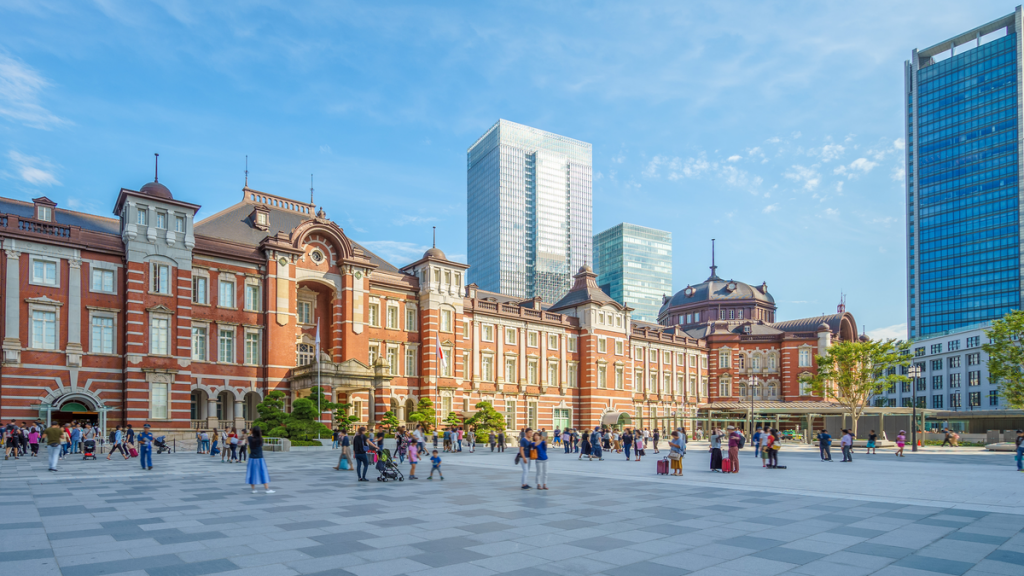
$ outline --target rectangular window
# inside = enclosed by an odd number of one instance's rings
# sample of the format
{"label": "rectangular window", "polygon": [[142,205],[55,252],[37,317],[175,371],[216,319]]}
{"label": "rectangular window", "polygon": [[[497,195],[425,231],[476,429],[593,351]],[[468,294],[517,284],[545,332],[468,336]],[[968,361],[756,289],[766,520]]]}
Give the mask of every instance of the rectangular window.
{"label": "rectangular window", "polygon": [[615,354],[620,356],[624,354],[624,345],[623,341],[619,340],[615,340]]}
{"label": "rectangular window", "polygon": [[569,336],[567,345],[568,351],[574,353],[578,351],[578,344],[576,336]]}
{"label": "rectangular window", "polygon": [[949,388],[959,388],[961,384],[961,379],[962,373],[950,373],[949,376]]}
{"label": "rectangular window", "polygon": [[37,284],[53,286],[57,285],[57,263],[53,261],[32,259],[32,283]]}
{"label": "rectangular window", "polygon": [[531,385],[536,385],[538,376],[537,371],[537,363],[534,359],[527,362],[527,383]]}
{"label": "rectangular window", "polygon": [[199,361],[207,361],[207,328],[204,326],[192,326],[192,359]]}
{"label": "rectangular window", "polygon": [[557,363],[549,363],[548,368],[548,377],[547,381],[548,385],[555,386],[558,384],[558,367]]}
{"label": "rectangular window", "polygon": [[440,316],[441,322],[441,331],[446,332],[452,332],[452,311],[450,310],[443,309]]}
{"label": "rectangular window", "polygon": [[607,339],[603,337],[598,337],[598,353],[607,353]]}
{"label": "rectangular window", "polygon": [[932,377],[932,390],[941,390],[943,387],[943,379],[942,375],[936,375]]}
{"label": "rectangular window", "polygon": [[548,350],[558,350],[558,335],[548,335]]}
{"label": "rectangular window", "polygon": [[687,391],[687,395],[691,397],[696,395],[696,376],[691,376],[688,384]]}
{"label": "rectangular window", "polygon": [[[719,351],[719,368],[730,368],[731,352],[729,349]],[[801,355],[803,352],[801,350]]]}
{"label": "rectangular window", "polygon": [[170,294],[170,267],[162,264],[153,264],[151,270],[152,283],[151,284],[151,291],[160,294]]}
{"label": "rectangular window", "polygon": [[32,321],[32,331],[31,338],[32,348],[46,350],[57,350],[56,333],[56,312],[51,311],[33,310],[31,315]]}
{"label": "rectangular window", "polygon": [[246,284],[244,289],[245,303],[245,309],[249,311],[260,311],[260,285]]}
{"label": "rectangular window", "polygon": [[949,408],[957,408],[962,407],[961,400],[961,396],[959,393],[949,394]]}
{"label": "rectangular window", "polygon": [[90,340],[91,352],[95,354],[114,354],[114,319],[110,317],[96,316],[91,319],[91,338]]}
{"label": "rectangular window", "polygon": [[165,420],[169,418],[168,413],[168,383],[155,382],[151,383],[150,394],[150,419]]}
{"label": "rectangular window", "polygon": [[967,355],[967,366],[980,365],[980,353],[976,352]]}
{"label": "rectangular window", "polygon": [[940,393],[940,395],[932,395],[932,409],[941,409],[943,406],[943,397]]}
{"label": "rectangular window", "polygon": [[941,343],[931,344],[931,354],[938,354],[942,352],[942,345]]}
{"label": "rectangular window", "polygon": [[981,384],[980,379],[980,371],[969,371],[968,374],[968,386],[978,386]]}
{"label": "rectangular window", "polygon": [[[447,377],[451,377],[453,372],[452,357],[452,352],[451,348],[442,348],[442,357],[444,361],[442,367],[442,376]],[[464,370],[466,367],[464,364]]]}
{"label": "rectangular window", "polygon": [[574,363],[569,363],[567,367],[567,387],[574,388],[578,386],[578,364]]}
{"label": "rectangular window", "polygon": [[102,269],[93,269],[92,272],[91,291],[96,292],[114,293],[115,271]]}
{"label": "rectangular window", "polygon": [[169,342],[169,318],[165,316],[152,316],[150,319],[150,354],[155,355],[170,355]]}
{"label": "rectangular window", "polygon": [[675,384],[674,395],[679,396],[683,395],[684,383],[684,375],[677,375]]}
{"label": "rectangular window", "polygon": [[38,206],[38,219],[44,221],[48,222],[52,221],[52,208],[48,206]]}
{"label": "rectangular window", "polygon": [[405,331],[416,331],[418,324],[417,309],[412,306],[406,306],[405,315]]}
{"label": "rectangular window", "polygon": [[528,333],[528,347],[538,347],[538,333],[532,331]]}
{"label": "rectangular window", "polygon": [[922,377],[916,380],[916,391],[923,391],[927,389],[927,382],[926,378]]}
{"label": "rectangular window", "polygon": [[960,349],[960,340],[952,340],[947,342],[947,351],[955,351]]}
{"label": "rectangular window", "polygon": [[506,400],[505,403],[506,413],[505,411],[507,429],[514,430],[517,428],[517,410],[516,401],[512,400]]}
{"label": "rectangular window", "polygon": [[925,355],[925,348],[923,347],[916,347],[914,351],[914,356],[916,357],[920,357]]}
{"label": "rectangular window", "polygon": [[598,375],[598,388],[603,389],[607,389],[607,366],[603,365],[598,365],[597,369]]}
{"label": "rectangular window", "polygon": [[181,233],[185,233],[185,217],[178,215],[175,218],[175,231]]}
{"label": "rectangular window", "polygon": [[538,403],[534,402],[529,402],[528,405],[528,423],[527,421],[528,426],[535,430],[538,428]]}
{"label": "rectangular window", "polygon": [[413,348],[407,348],[405,351],[405,376],[409,377],[413,377],[417,375],[417,349]]}
{"label": "rectangular window", "polygon": [[947,359],[948,368],[959,368],[961,365],[961,356],[952,356]]}
{"label": "rectangular window", "polygon": [[399,373],[398,358],[398,352],[397,348],[388,348],[386,354],[386,360],[388,367],[388,373],[392,375],[396,375]]}
{"label": "rectangular window", "polygon": [[234,281],[221,279],[219,282],[218,305],[225,308],[235,308],[235,285]]}
{"label": "rectangular window", "polygon": [[462,332],[463,338],[468,339],[471,335],[470,329],[471,331],[471,325],[469,321],[464,321],[462,325]]}
{"label": "rectangular window", "polygon": [[811,353],[810,349],[803,348],[799,350],[798,365],[800,367],[811,367]]}
{"label": "rectangular window", "polygon": [[911,382],[901,382],[901,392],[904,393],[909,393],[911,390]]}
{"label": "rectangular window", "polygon": [[208,304],[208,278],[203,276],[193,276],[192,299],[193,303],[205,305]]}
{"label": "rectangular window", "polygon": [[494,342],[494,326],[486,324],[481,327],[482,329],[482,340],[485,342]]}
{"label": "rectangular window", "polygon": [[166,229],[167,225],[167,212],[158,211],[156,214],[156,227],[160,229]]}
{"label": "rectangular window", "polygon": [[697,363],[697,359],[696,355],[689,355],[689,360],[688,365],[691,367],[696,367]]}
{"label": "rectangular window", "polygon": [[397,330],[399,329],[399,310],[397,306],[387,306],[386,326],[388,329]]}
{"label": "rectangular window", "polygon": [[980,407],[981,403],[981,396],[980,392],[969,392],[969,407]]}
{"label": "rectangular window", "polygon": [[481,377],[483,381],[490,382],[494,382],[493,365],[493,357],[486,355],[481,358]]}
{"label": "rectangular window", "polygon": [[644,349],[638,346],[634,348],[634,359],[635,359],[639,361],[643,361],[644,357]]}
{"label": "rectangular window", "polygon": [[259,344],[259,334],[254,332],[248,332],[245,334],[244,349],[244,363],[250,365],[256,365],[260,363]]}
{"label": "rectangular window", "polygon": [[624,369],[620,366],[615,366],[615,390],[624,390]]}
{"label": "rectangular window", "polygon": [[999,394],[997,390],[989,390],[989,406],[999,406]]}
{"label": "rectangular window", "polygon": [[137,225],[148,226],[148,209],[140,205],[137,209]]}
{"label": "rectangular window", "polygon": [[701,369],[707,370],[708,366],[708,357],[706,356],[701,356]]}
{"label": "rectangular window", "polygon": [[379,304],[375,303],[370,303],[368,307],[368,321],[371,326],[380,327]]}
{"label": "rectangular window", "polygon": [[312,313],[313,303],[308,301],[299,301],[297,304],[297,311],[298,323],[303,324],[310,324],[313,322],[312,317]]}
{"label": "rectangular window", "polygon": [[512,328],[505,328],[505,344],[512,345],[516,345],[516,329]]}
{"label": "rectangular window", "polygon": [[941,370],[942,368],[942,360],[940,359],[933,359],[931,362],[931,370],[934,371]]}
{"label": "rectangular window", "polygon": [[506,358],[505,363],[504,378],[505,382],[513,383],[517,382],[516,375],[517,360],[514,358]]}
{"label": "rectangular window", "polygon": [[219,332],[219,346],[218,361],[222,363],[234,363],[234,331],[229,329],[221,329]]}
{"label": "rectangular window", "polygon": [[980,346],[980,336],[975,336],[966,338],[966,348],[975,348]]}

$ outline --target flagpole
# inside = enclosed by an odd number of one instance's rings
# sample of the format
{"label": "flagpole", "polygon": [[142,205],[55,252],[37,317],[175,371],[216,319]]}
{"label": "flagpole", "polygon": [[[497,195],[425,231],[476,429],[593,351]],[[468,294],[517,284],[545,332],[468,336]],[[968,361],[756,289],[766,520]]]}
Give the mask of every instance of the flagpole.
{"label": "flagpole", "polygon": [[[322,425],[321,396],[322,396],[321,381],[320,343],[320,329],[319,320],[318,318],[315,345],[315,358],[317,366],[317,401],[318,415],[317,422]],[[321,435],[320,427],[317,427],[318,439],[320,439]]]}

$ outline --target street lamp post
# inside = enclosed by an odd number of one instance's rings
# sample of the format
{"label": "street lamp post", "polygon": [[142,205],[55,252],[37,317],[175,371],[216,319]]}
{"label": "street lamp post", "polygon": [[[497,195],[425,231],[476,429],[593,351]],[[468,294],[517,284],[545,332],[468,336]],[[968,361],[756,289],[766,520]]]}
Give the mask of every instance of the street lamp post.
{"label": "street lamp post", "polygon": [[757,379],[756,375],[751,375],[750,391],[750,410],[749,414],[747,434],[752,437],[753,433],[754,405],[754,400],[757,388]]}
{"label": "street lamp post", "polygon": [[916,401],[917,381],[921,371],[920,365],[915,364],[908,372],[912,379],[912,452],[918,451],[917,438],[917,430]]}

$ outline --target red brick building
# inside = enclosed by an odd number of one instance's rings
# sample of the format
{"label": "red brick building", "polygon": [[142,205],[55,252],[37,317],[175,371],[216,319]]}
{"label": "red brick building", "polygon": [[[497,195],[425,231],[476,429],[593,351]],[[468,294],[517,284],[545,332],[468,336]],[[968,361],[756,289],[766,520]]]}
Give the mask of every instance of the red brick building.
{"label": "red brick building", "polygon": [[[775,308],[766,288],[724,282],[715,276],[674,296],[662,309],[663,326],[631,321],[630,310],[601,292],[589,267],[581,268],[569,293],[558,302],[522,301],[464,285],[466,265],[451,261],[436,247],[400,270],[359,245],[312,204],[245,188],[238,204],[196,222],[199,205],[177,199],[156,180],[136,190],[121,189],[111,219],[62,209],[44,197],[28,202],[0,198],[0,218],[3,364],[0,368],[0,419],[88,420],[107,426],[127,422],[171,432],[252,422],[256,404],[271,390],[283,390],[289,401],[307,395],[318,380],[339,401],[349,401],[362,422],[373,423],[390,410],[404,422],[421,397],[434,400],[439,420],[451,412],[469,416],[479,401],[488,401],[506,415],[509,427],[583,427],[631,421],[648,427],[690,424],[700,405],[742,396],[744,384],[756,373],[778,399],[801,398],[798,381],[806,350],[818,351],[833,338],[857,335],[850,315],[790,323],[773,323]],[[723,312],[726,303],[748,317]]]}

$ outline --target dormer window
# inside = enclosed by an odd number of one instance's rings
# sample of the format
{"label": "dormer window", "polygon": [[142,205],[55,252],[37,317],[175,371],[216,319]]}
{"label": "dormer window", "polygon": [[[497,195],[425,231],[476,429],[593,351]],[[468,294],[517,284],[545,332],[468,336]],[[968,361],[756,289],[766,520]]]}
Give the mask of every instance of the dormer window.
{"label": "dormer window", "polygon": [[37,219],[40,220],[49,222],[52,221],[52,208],[48,206],[37,206]]}
{"label": "dormer window", "polygon": [[268,223],[268,214],[264,212],[257,212],[257,224],[265,227]]}
{"label": "dormer window", "polygon": [[251,217],[253,223],[256,228],[265,231],[269,229],[269,211],[264,205],[256,205]]}

